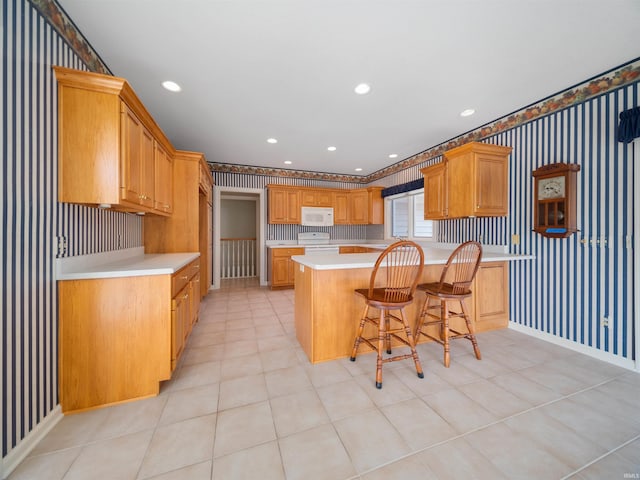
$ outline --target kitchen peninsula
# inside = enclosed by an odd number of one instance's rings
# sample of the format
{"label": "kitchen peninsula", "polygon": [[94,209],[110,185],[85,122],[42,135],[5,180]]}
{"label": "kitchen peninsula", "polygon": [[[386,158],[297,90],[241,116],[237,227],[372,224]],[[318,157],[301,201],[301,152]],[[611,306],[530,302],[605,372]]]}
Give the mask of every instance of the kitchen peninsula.
{"label": "kitchen peninsula", "polygon": [[[295,267],[295,325],[297,338],[311,362],[315,363],[350,356],[358,322],[365,303],[353,292],[357,288],[366,288],[369,284],[371,271],[380,253],[356,253],[350,254],[299,255],[291,257]],[[474,282],[472,300],[467,303],[477,332],[507,327],[509,319],[508,262],[531,259],[533,256],[502,253],[502,247],[484,246],[482,261]],[[439,280],[442,268],[455,246],[440,244],[434,247],[424,247],[425,257],[425,266],[420,282],[430,282]],[[415,302],[404,310],[411,325],[415,326],[417,310],[424,298],[422,294],[417,293]],[[453,319],[452,328],[461,328],[455,323],[461,319]]]}

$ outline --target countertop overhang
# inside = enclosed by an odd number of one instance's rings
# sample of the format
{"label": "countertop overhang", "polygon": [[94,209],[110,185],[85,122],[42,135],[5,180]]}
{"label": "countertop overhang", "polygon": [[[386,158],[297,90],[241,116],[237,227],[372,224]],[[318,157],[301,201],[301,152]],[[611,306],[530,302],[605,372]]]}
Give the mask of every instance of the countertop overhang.
{"label": "countertop overhang", "polygon": [[[300,264],[316,270],[333,270],[346,269],[373,268],[380,254],[378,253],[366,253],[342,254],[320,253],[322,254],[304,255],[298,255],[292,256],[292,260]],[[446,248],[424,247],[425,260],[424,265],[445,265],[454,248]],[[505,261],[514,261],[527,260],[535,258],[533,255],[519,254],[512,254],[485,250],[483,253],[481,263]]]}
{"label": "countertop overhang", "polygon": [[151,254],[144,254],[144,247],[132,248],[90,255],[75,256],[56,259],[56,280],[70,280],[126,277],[137,276],[173,274],[200,256],[198,252]]}

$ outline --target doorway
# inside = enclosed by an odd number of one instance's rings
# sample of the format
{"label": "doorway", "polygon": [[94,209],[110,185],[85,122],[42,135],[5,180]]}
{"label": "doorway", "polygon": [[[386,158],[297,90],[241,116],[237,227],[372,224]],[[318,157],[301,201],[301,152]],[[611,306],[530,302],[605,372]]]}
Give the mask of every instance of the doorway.
{"label": "doorway", "polygon": [[260,285],[266,285],[265,273],[264,236],[264,220],[265,216],[264,195],[264,189],[252,189],[214,186],[213,233],[214,244],[213,265],[213,288],[218,289],[221,285],[221,281],[226,279],[249,278],[259,279]]}

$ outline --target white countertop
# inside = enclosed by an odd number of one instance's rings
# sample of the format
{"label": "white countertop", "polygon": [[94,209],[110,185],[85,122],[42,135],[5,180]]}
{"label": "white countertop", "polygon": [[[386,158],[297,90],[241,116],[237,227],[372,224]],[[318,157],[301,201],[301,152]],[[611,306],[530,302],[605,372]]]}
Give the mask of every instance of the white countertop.
{"label": "white countertop", "polygon": [[[316,270],[332,270],[343,269],[372,268],[379,256],[379,253],[336,254],[326,253],[309,255],[296,255],[291,258],[296,262]],[[445,265],[454,248],[444,248],[424,247],[425,261],[425,265]],[[534,255],[520,255],[489,251],[484,249],[481,262],[508,261],[515,261],[533,259]]]}
{"label": "white countertop", "polygon": [[134,248],[94,254],[56,259],[56,280],[94,279],[103,278],[116,278],[120,277],[173,274],[201,255],[197,252],[156,254],[144,254],[144,247]]}

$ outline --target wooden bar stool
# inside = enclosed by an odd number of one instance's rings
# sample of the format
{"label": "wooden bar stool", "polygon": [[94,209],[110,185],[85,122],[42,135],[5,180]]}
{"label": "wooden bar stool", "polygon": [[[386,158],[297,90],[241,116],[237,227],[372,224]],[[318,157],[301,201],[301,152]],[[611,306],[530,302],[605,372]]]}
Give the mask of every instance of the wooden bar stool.
{"label": "wooden bar stool", "polygon": [[[399,241],[386,248],[378,258],[372,272],[368,289],[356,289],[355,293],[363,297],[366,302],[358,330],[350,360],[355,361],[360,343],[364,342],[377,352],[376,375],[376,388],[382,388],[382,364],[389,362],[412,358],[414,361],[418,377],[424,377],[411,329],[402,309],[413,302],[415,290],[424,266],[424,253],[420,246],[410,241]],[[383,358],[383,350],[391,354],[391,341],[392,337],[410,348],[411,353]],[[368,338],[362,337],[366,323],[374,325],[377,330],[377,337]],[[370,307],[379,310],[379,316],[369,316]],[[391,314],[395,310],[398,314]]]}
{"label": "wooden bar stool", "polygon": [[[465,338],[471,341],[477,359],[481,360],[481,354],[475,336],[474,328],[464,301],[471,296],[472,292],[470,288],[479,266],[482,254],[482,247],[478,242],[470,241],[459,245],[450,256],[442,272],[439,282],[420,284],[417,288],[425,292],[426,296],[424,303],[419,315],[416,327],[416,343],[422,334],[444,346],[444,367],[450,367],[450,339]],[[449,319],[456,317],[464,318],[468,332],[460,332],[450,328]],[[440,337],[433,336],[425,331],[429,325],[440,325]],[[461,312],[449,310],[447,302],[457,301],[460,305]]]}

